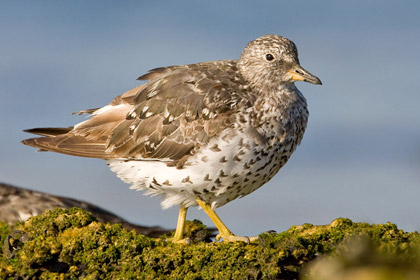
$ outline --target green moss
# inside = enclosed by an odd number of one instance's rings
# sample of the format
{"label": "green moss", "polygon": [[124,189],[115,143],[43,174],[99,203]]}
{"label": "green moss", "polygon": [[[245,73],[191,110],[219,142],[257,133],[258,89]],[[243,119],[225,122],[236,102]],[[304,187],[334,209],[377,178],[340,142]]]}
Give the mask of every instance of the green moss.
{"label": "green moss", "polygon": [[[6,275],[7,275],[10,265],[9,266],[9,261],[4,257],[2,257],[6,254],[4,246],[0,246],[0,278],[6,278],[1,276]],[[7,236],[10,234],[10,228],[7,223],[1,222],[0,223],[0,245],[3,245]]]}
{"label": "green moss", "polygon": [[[3,222],[0,221],[0,241],[2,245],[5,239],[10,233],[10,228],[7,223]],[[1,247],[0,247],[0,250],[4,249]],[[2,251],[0,251],[1,252],[2,254]]]}
{"label": "green moss", "polygon": [[76,208],[68,210],[60,209],[46,212],[14,227],[12,232],[7,226],[0,227],[0,236],[5,242],[0,259],[0,279],[14,278],[69,279],[75,278],[96,279],[276,279],[293,279],[297,278],[304,264],[311,261],[320,255],[340,256],[342,250],[354,236],[366,237],[378,253],[385,253],[401,260],[414,259],[412,252],[420,242],[419,233],[406,233],[389,223],[382,225],[371,225],[364,223],[354,223],[348,219],[336,219],[328,226],[315,226],[308,224],[293,227],[282,233],[262,234],[256,244],[209,242],[210,231],[199,221],[187,222],[187,236],[194,240],[192,245],[173,244],[162,239],[152,239],[125,229],[119,225],[99,223],[91,214]]}
{"label": "green moss", "polygon": [[194,221],[186,221],[184,228],[184,237],[186,238],[190,238],[191,242],[194,244],[201,242],[211,242],[211,235],[213,231],[208,229],[207,228],[201,221],[197,220],[192,220]]}
{"label": "green moss", "polygon": [[[338,245],[335,254],[327,255],[321,257],[305,265],[301,274],[302,279],[309,280],[336,279],[364,279],[387,280],[399,280],[420,279],[420,243],[418,234],[410,234],[404,238],[394,235],[389,237],[388,233],[395,233],[394,229],[390,232],[385,230],[385,237],[376,239],[370,237],[366,234],[359,234],[345,240]],[[384,237],[384,231],[375,231]],[[385,228],[392,226],[387,224]],[[403,235],[408,235],[404,232]]]}

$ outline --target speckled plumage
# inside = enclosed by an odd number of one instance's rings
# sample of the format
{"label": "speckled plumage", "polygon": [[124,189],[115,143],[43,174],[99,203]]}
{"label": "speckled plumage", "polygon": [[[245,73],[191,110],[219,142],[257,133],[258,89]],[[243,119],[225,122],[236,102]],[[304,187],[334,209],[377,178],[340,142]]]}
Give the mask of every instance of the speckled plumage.
{"label": "speckled plumage", "polygon": [[123,180],[139,190],[146,190],[147,194],[164,196],[162,206],[166,208],[179,204],[187,207],[197,205],[197,199],[217,208],[238,197],[247,195],[271,179],[286,162],[302,139],[308,118],[308,112],[305,99],[293,83],[298,80],[319,84],[320,80],[302,68],[299,64],[296,46],[292,41],[278,35],[266,35],[249,43],[238,60],[226,60],[157,68],[139,78],[148,82],[116,98],[108,105],[102,108],[78,112],[93,114],[90,119],[66,129],[34,129],[28,131],[45,137],[24,140],[24,144],[47,150],[73,155],[106,159],[112,170]]}

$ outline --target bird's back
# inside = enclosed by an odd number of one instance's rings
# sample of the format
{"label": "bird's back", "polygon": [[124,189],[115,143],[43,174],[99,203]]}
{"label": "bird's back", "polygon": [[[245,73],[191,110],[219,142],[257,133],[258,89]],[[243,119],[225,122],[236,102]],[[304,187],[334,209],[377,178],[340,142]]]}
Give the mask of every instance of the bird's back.
{"label": "bird's back", "polygon": [[23,140],[24,144],[44,150],[78,156],[108,159],[122,158],[129,159],[151,159],[166,160],[175,164],[189,156],[200,145],[206,144],[210,139],[230,124],[230,116],[239,106],[249,102],[250,96],[240,96],[248,91],[231,92],[230,88],[239,88],[243,82],[238,74],[236,67],[236,61],[228,60],[152,69],[148,74],[142,76],[138,79],[150,81],[117,97],[107,106],[97,109],[80,111],[92,114],[91,118],[70,128],[37,128],[26,131],[44,136],[45,137]]}

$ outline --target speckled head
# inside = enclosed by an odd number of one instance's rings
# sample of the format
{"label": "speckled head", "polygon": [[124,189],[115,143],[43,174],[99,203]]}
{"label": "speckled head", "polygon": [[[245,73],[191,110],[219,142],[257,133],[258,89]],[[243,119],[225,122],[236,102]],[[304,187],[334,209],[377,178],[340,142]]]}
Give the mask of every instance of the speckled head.
{"label": "speckled head", "polygon": [[320,79],[310,73],[299,65],[298,52],[296,46],[292,41],[284,37],[276,35],[265,35],[250,42],[243,51],[239,63],[239,68],[243,76],[253,85],[262,89],[271,89],[280,87],[283,85],[289,85],[297,81],[304,81],[316,84],[322,84]]}

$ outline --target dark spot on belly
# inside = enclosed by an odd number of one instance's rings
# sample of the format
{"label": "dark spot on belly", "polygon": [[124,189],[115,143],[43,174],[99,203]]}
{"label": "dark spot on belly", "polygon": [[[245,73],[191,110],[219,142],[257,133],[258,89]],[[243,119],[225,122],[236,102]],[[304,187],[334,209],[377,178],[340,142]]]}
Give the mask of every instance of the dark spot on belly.
{"label": "dark spot on belly", "polygon": [[161,186],[161,184],[159,184],[155,178],[154,176],[152,182],[152,183],[158,186]]}
{"label": "dark spot on belly", "polygon": [[193,182],[191,181],[189,176],[188,176],[184,178],[183,178],[181,182],[184,183],[188,183],[193,184]]}
{"label": "dark spot on belly", "polygon": [[217,146],[219,145],[215,144],[210,148],[211,151],[215,152],[219,152],[222,150]]}
{"label": "dark spot on belly", "polygon": [[226,158],[224,155],[219,161],[220,163],[224,163],[227,162]]}
{"label": "dark spot on belly", "polygon": [[211,181],[210,176],[209,178],[209,174],[206,174],[206,175],[203,180],[206,181]]}

